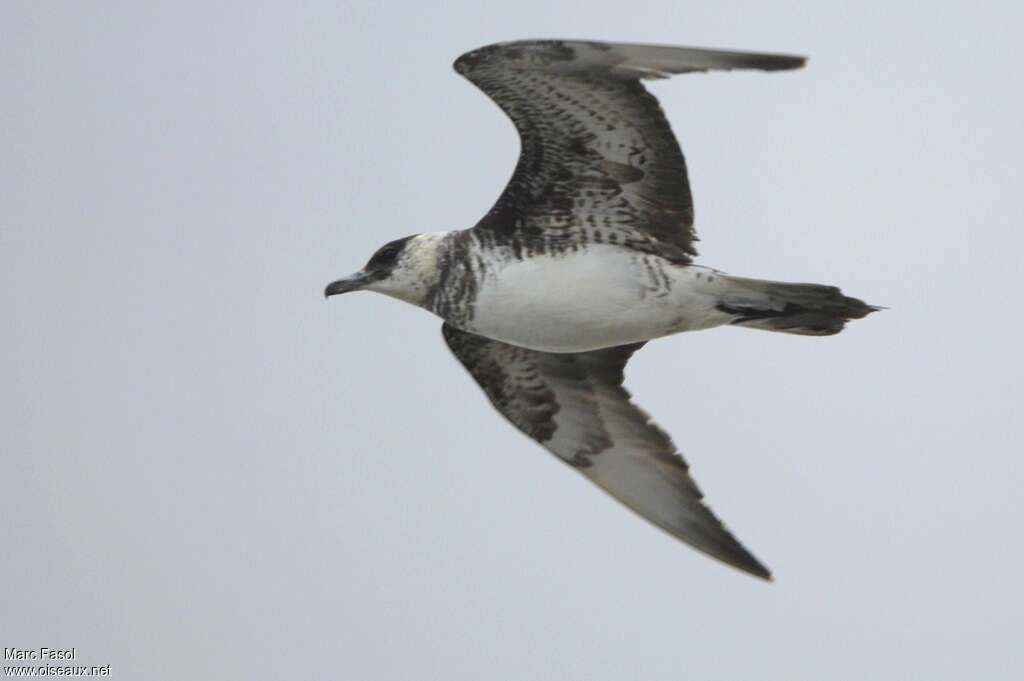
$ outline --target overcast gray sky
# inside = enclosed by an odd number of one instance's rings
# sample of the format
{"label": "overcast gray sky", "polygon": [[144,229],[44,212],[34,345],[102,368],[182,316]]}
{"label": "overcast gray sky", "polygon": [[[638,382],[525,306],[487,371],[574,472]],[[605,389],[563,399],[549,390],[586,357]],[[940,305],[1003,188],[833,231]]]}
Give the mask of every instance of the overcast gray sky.
{"label": "overcast gray sky", "polygon": [[[0,635],[2,647],[76,646],[80,664],[109,664],[117,678],[579,679],[1021,679],[1024,563],[1021,442],[1022,134],[1020,3],[688,2],[472,2],[443,3],[139,3],[0,3],[0,304],[0,448]],[[889,309],[831,338],[803,338],[727,327],[651,343],[631,364],[626,380],[638,399],[676,439],[716,511],[777,577],[770,585],[725,568],[655,531],[508,426],[444,347],[435,317],[372,293],[323,301],[322,285],[357,268],[382,242],[411,233],[469,227],[491,206],[518,154],[514,129],[485,97],[449,69],[457,54],[495,40],[571,37],[794,52],[812,57],[802,72],[689,75],[653,84],[689,160],[704,264],[747,276],[828,283]]]}

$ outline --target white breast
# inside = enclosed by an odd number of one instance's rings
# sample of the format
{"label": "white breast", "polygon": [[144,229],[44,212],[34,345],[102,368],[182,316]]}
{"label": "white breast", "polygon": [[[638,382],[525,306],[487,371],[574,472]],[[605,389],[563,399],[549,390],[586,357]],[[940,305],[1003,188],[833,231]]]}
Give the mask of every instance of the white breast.
{"label": "white breast", "polygon": [[716,298],[705,268],[677,266],[657,257],[610,245],[591,245],[574,253],[489,262],[477,296],[474,315],[469,330],[491,338],[538,350],[553,352],[579,352],[657,338],[675,332],[718,325],[726,318],[714,309]]}

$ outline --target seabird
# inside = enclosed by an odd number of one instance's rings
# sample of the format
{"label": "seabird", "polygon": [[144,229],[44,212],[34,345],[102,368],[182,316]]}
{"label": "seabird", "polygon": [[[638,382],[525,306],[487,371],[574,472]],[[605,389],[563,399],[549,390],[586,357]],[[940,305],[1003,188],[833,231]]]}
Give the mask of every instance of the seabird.
{"label": "seabird", "polygon": [[842,294],[837,287],[740,278],[694,264],[693,204],[683,155],[659,104],[640,81],[695,71],[743,69],[786,70],[804,66],[804,57],[650,45],[556,40],[527,40],[489,45],[460,56],[453,67],[491,98],[512,119],[521,139],[521,152],[511,180],[490,211],[471,229],[415,235],[387,243],[357,273],[327,285],[325,296],[360,290],[376,291],[423,308],[443,318],[443,339],[497,409],[512,424],[642,517],[693,547],[729,565],[768,580],[770,571],[740,544],[709,509],[671,438],[634,404],[622,381],[625,364],[647,341],[677,333],[728,325],[810,336],[830,335],[878,308]]}

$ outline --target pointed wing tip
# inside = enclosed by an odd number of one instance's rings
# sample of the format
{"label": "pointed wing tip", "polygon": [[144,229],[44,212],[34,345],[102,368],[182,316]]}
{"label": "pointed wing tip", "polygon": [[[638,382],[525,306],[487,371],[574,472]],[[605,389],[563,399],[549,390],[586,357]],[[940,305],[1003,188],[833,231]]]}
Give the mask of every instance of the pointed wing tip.
{"label": "pointed wing tip", "polygon": [[802,68],[806,65],[809,57],[796,55],[779,55],[771,57],[771,66],[767,67],[766,70],[786,70]]}
{"label": "pointed wing tip", "polygon": [[782,55],[778,58],[780,65],[779,70],[783,70],[803,68],[807,63],[809,59],[808,57],[800,55]]}
{"label": "pointed wing tip", "polygon": [[670,532],[675,536],[693,547],[727,566],[754,577],[770,582],[774,581],[772,572],[763,564],[718,520],[707,506],[701,504],[708,518],[716,524],[712,542],[694,541],[695,536],[684,536],[675,532]]}
{"label": "pointed wing tip", "polygon": [[756,567],[747,568],[743,570],[753,576],[761,579],[772,584],[775,581],[772,572],[759,563],[756,563]]}
{"label": "pointed wing tip", "polygon": [[744,549],[742,555],[728,558],[709,554],[735,569],[749,575],[763,580],[767,582],[774,582],[774,577],[771,571],[765,566],[757,560],[754,556]]}
{"label": "pointed wing tip", "polygon": [[733,66],[734,68],[753,69],[765,71],[779,71],[799,69],[806,65],[808,58],[800,55],[733,52],[735,53],[726,53],[735,60]]}

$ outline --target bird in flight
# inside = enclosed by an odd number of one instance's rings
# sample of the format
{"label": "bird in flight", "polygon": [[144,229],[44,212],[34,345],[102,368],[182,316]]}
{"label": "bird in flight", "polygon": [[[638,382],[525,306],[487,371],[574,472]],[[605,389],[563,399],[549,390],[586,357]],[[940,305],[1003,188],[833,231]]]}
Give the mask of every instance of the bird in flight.
{"label": "bird in flight", "polygon": [[471,229],[419,234],[386,243],[357,273],[327,285],[325,296],[361,290],[376,291],[423,308],[443,318],[443,339],[495,407],[513,425],[648,521],[702,552],[753,575],[770,580],[770,571],[740,544],[709,509],[671,438],[632,400],[622,381],[625,364],[647,341],[682,332],[728,325],[818,337],[838,333],[846,323],[878,309],[828,286],[740,278],[694,264],[693,206],[683,154],[658,103],[641,81],[695,71],[746,69],[771,71],[801,68],[803,57],[649,45],[555,40],[529,40],[488,45],[460,56],[453,67],[488,96],[512,119],[521,139],[521,153],[509,183],[488,213]]}

